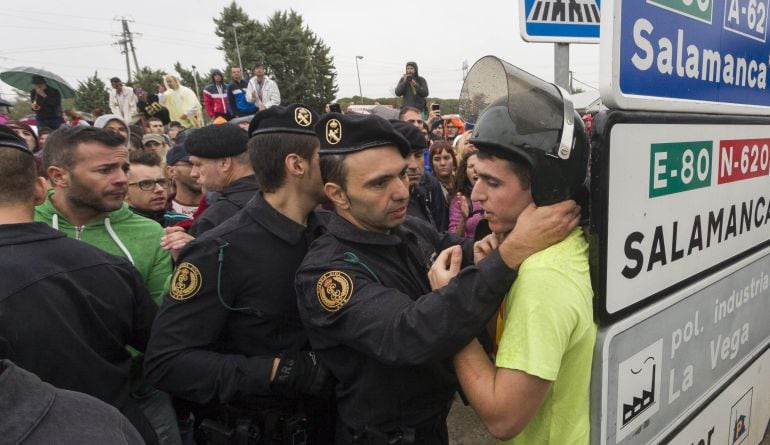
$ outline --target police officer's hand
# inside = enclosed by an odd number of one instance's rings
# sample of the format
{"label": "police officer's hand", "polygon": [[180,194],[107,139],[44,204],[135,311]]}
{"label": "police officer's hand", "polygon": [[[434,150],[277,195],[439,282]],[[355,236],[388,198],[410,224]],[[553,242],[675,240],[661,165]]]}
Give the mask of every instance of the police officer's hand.
{"label": "police officer's hand", "polygon": [[513,230],[500,245],[500,253],[503,260],[509,267],[516,268],[529,256],[543,249],[564,239],[579,223],[581,208],[572,200],[568,200],[553,205],[537,207],[532,203],[520,214]]}
{"label": "police officer's hand", "polygon": [[271,383],[271,388],[275,393],[288,396],[302,394],[323,397],[330,397],[333,391],[334,381],[328,369],[320,361],[315,353],[311,351],[286,351],[281,355]]}
{"label": "police officer's hand", "polygon": [[174,261],[176,261],[181,249],[195,237],[186,233],[183,228],[174,226],[165,228],[166,235],[161,238],[160,245],[165,250],[169,250]]}
{"label": "police officer's hand", "polygon": [[454,277],[460,272],[462,257],[462,249],[458,246],[453,246],[441,252],[433,264],[428,272],[429,281],[433,290],[443,287]]}

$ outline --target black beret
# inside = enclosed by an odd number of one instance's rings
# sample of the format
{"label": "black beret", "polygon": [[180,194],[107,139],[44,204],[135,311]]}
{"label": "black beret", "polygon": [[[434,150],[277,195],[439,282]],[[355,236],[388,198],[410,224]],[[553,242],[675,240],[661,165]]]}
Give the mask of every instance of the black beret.
{"label": "black beret", "polygon": [[395,120],[391,120],[392,127],[406,139],[410,146],[410,152],[420,151],[421,153],[428,145],[426,139],[422,132],[414,125],[408,122]]}
{"label": "black beret", "polygon": [[20,150],[32,156],[32,153],[29,149],[25,140],[20,137],[10,128],[4,125],[0,125],[0,147],[5,148],[11,148],[15,149]]}
{"label": "black beret", "polygon": [[233,124],[226,123],[218,125],[208,125],[197,129],[187,136],[184,142],[184,147],[191,156],[195,156],[214,159],[232,156],[236,156],[245,152],[247,148],[248,138],[246,131]]}
{"label": "black beret", "polygon": [[320,140],[320,154],[345,154],[386,145],[395,145],[404,157],[411,151],[409,143],[386,119],[373,115],[346,115],[338,113],[328,113],[323,115],[315,127],[315,131]]}
{"label": "black beret", "polygon": [[286,106],[273,106],[265,110],[256,113],[250,123],[248,133],[250,137],[260,134],[269,133],[285,133],[304,134],[314,136],[313,126],[318,120],[318,115],[303,104],[291,104]]}

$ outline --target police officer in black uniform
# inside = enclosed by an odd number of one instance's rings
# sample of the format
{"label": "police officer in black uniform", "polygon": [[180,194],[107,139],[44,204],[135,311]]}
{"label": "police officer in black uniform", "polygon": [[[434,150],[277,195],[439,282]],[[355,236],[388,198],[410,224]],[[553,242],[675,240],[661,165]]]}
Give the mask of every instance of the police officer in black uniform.
{"label": "police officer in black uniform", "polygon": [[119,409],[137,429],[147,443],[157,443],[155,432],[142,412],[130,396],[129,378],[131,359],[127,345],[143,352],[149,339],[151,326],[157,310],[137,270],[125,259],[112,255],[85,243],[72,239],[45,224],[33,222],[34,206],[45,201],[46,182],[38,176],[34,160],[24,141],[8,128],[0,124],[0,266],[3,276],[0,292],[0,338],[5,338],[14,362],[54,386],[91,395]]}
{"label": "police officer in black uniform", "polygon": [[193,167],[191,174],[209,192],[218,192],[207,197],[208,206],[190,227],[189,232],[192,236],[198,236],[223,222],[242,209],[258,190],[257,181],[247,153],[248,133],[234,124],[209,125],[191,132],[184,140],[184,146],[190,156]]}
{"label": "police officer in black uniform", "polygon": [[318,141],[312,129],[317,117],[307,106],[295,105],[273,107],[257,113],[250,126],[249,151],[261,190],[243,211],[189,243],[181,253],[166,296],[155,323],[145,362],[146,376],[153,384],[177,397],[201,404],[221,404],[204,424],[210,439],[238,441],[248,437],[249,443],[269,444],[280,443],[330,443],[333,435],[335,409],[329,399],[332,392],[329,374],[311,350],[297,311],[294,275],[311,242],[323,229],[324,212],[313,211],[323,197],[318,155]]}
{"label": "police officer in black uniform", "polygon": [[389,122],[378,117],[330,113],[323,116],[315,128],[321,142],[321,168],[326,196],[333,202],[337,213],[331,216],[325,234],[315,241],[296,275],[299,310],[314,349],[338,380],[336,390],[339,416],[335,444],[447,444],[446,418],[457,383],[447,360],[483,329],[516,277],[516,267],[532,253],[566,236],[578,220],[574,201],[529,212],[499,247],[492,235],[476,244],[450,247],[459,241],[453,235],[440,234],[424,221],[406,216],[409,194],[405,157],[410,149],[408,141],[393,129]]}

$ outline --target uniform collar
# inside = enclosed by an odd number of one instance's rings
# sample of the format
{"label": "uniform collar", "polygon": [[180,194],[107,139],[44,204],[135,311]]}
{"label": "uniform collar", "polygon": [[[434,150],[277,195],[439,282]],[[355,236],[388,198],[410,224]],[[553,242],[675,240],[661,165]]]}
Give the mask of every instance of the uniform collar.
{"label": "uniform collar", "polygon": [[66,237],[65,233],[55,230],[46,224],[41,222],[28,222],[30,223],[8,224],[4,224],[0,225],[0,246],[26,244],[24,243],[35,242],[42,240]]}
{"label": "uniform collar", "polygon": [[240,178],[228,185],[226,188],[221,191],[221,195],[225,196],[234,193],[245,191],[256,191],[258,187],[255,175],[249,175]]}
{"label": "uniform collar", "polygon": [[247,205],[245,211],[249,217],[259,224],[266,230],[291,245],[295,245],[302,241],[308,232],[313,233],[321,230],[322,224],[318,216],[314,210],[308,217],[308,226],[306,227],[292,220],[279,212],[268,203],[264,198],[261,193],[257,193],[253,199]]}
{"label": "uniform collar", "polygon": [[386,246],[395,246],[401,243],[403,238],[407,232],[400,226],[394,229],[387,235],[360,229],[342,217],[335,213],[330,218],[327,228],[328,232],[337,238],[344,240],[362,244]]}

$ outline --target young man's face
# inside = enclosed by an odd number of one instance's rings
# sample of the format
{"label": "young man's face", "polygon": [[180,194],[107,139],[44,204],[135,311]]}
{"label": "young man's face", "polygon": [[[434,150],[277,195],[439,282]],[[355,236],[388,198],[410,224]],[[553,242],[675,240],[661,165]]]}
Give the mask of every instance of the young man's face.
{"label": "young man's face", "polygon": [[474,168],[478,178],[471,195],[471,199],[480,203],[485,212],[485,217],[488,221],[490,229],[493,233],[500,234],[508,233],[513,229],[520,214],[533,201],[530,188],[524,189],[517,175],[513,173],[506,160],[494,157],[477,158]]}
{"label": "young man's face", "polygon": [[347,174],[344,195],[347,199],[347,204],[343,206],[337,205],[337,211],[350,222],[364,230],[380,233],[387,233],[404,222],[406,218],[409,198],[409,191],[405,160],[395,146],[391,145],[365,150],[347,155],[344,162]]}
{"label": "young man's face", "polygon": [[116,81],[112,81],[111,84],[111,86],[119,92],[121,91],[123,86],[122,82]]}
{"label": "young man's face", "polygon": [[[160,166],[151,166],[136,164],[130,166],[128,174],[129,186],[125,201],[131,206],[142,211],[157,212],[163,210],[166,206],[168,195],[168,182],[163,173],[163,168]],[[148,188],[143,182],[152,182],[150,190],[145,190],[141,187]]]}
{"label": "young man's face", "polygon": [[144,144],[144,148],[147,150],[157,152],[155,153],[160,153],[163,148],[163,144],[161,144],[155,141],[150,140]]}
{"label": "young man's face", "polygon": [[218,74],[215,74],[213,77],[214,82],[219,83],[220,83],[224,80],[223,79],[222,75]]}
{"label": "young man's face", "polygon": [[129,168],[128,151],[126,147],[111,148],[97,142],[80,143],[73,153],[75,164],[71,171],[68,171],[69,181],[67,187],[60,188],[69,202],[75,206],[90,209],[98,213],[110,212],[120,208],[126,195],[128,181],[127,172]]}
{"label": "young man's face", "polygon": [[424,127],[423,126],[423,120],[421,115],[419,112],[408,110],[403,115],[401,118],[401,121],[408,122],[416,127],[422,131]]}
{"label": "young man's face", "polygon": [[260,78],[264,76],[265,74],[265,70],[264,66],[258,66],[254,68],[253,73],[256,76]]}
{"label": "young man's face", "polygon": [[418,186],[424,172],[423,151],[412,151],[406,156],[407,166],[407,173],[410,187]]}
{"label": "young man's face", "polygon": [[240,68],[238,67],[234,67],[232,68],[231,69],[231,79],[236,82],[241,80],[242,78],[242,73]]}
{"label": "young man's face", "polygon": [[406,73],[409,74],[414,75],[416,71],[415,67],[411,65],[407,65],[406,68]]}
{"label": "young man's face", "polygon": [[121,122],[115,119],[112,119],[103,127],[107,130],[120,135],[125,139],[128,144],[128,131],[126,126]]}
{"label": "young man's face", "polygon": [[151,133],[160,134],[160,135],[164,134],[163,124],[162,121],[150,121],[149,124],[149,130]]}
{"label": "young man's face", "polygon": [[200,193],[201,189],[201,185],[197,183],[196,179],[191,177],[191,173],[193,167],[191,162],[179,160],[172,166],[167,166],[168,176],[174,181],[177,186],[181,185],[189,190]]}

